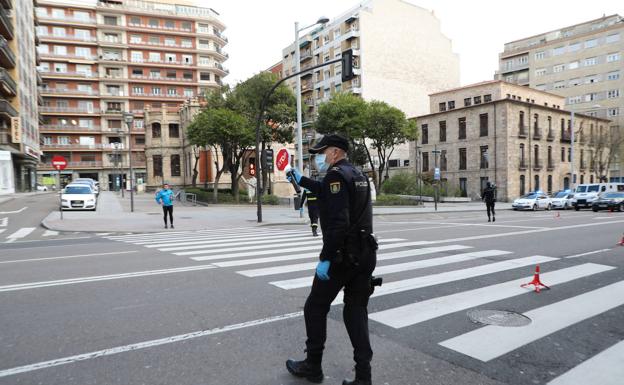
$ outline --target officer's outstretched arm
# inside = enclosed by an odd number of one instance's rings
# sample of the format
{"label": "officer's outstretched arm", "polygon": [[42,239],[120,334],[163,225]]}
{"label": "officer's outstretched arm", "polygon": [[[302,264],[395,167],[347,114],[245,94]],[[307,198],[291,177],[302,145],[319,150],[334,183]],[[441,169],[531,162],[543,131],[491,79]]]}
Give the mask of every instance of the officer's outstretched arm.
{"label": "officer's outstretched arm", "polygon": [[298,184],[311,192],[314,196],[319,196],[321,191],[322,186],[322,182],[313,180],[307,177],[303,176],[299,180]]}
{"label": "officer's outstretched arm", "polygon": [[328,208],[325,223],[327,223],[327,229],[323,231],[323,248],[321,254],[322,260],[334,260],[339,251],[344,247],[348,230],[350,225],[349,214],[349,192],[345,181],[341,175],[336,171],[330,170],[324,179],[322,185],[322,195],[326,202]]}

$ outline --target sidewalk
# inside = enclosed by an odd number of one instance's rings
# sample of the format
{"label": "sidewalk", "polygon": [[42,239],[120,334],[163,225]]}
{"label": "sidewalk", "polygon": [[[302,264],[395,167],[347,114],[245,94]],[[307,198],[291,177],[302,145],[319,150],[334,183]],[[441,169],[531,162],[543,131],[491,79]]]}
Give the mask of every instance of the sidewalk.
{"label": "sidewalk", "polygon": [[[161,207],[155,202],[151,193],[136,194],[134,200],[134,213],[130,212],[130,201],[128,192],[123,199],[116,192],[104,191],[99,195],[97,212],[81,211],[64,211],[62,221],[58,211],[50,213],[42,222],[43,226],[51,230],[60,231],[117,232],[164,232],[164,225]],[[263,223],[257,224],[257,209],[255,205],[214,205],[202,206],[182,205],[178,203],[174,209],[174,220],[175,230],[199,230],[256,226],[287,225],[302,225],[307,223],[308,219],[305,213],[303,219],[292,207],[263,205]],[[427,213],[435,213],[433,204],[428,204],[423,207],[374,207],[374,215],[389,215]],[[474,203],[439,204],[437,213],[480,211],[484,210],[484,205],[479,202]],[[512,207],[507,203],[501,203],[499,209],[503,210]]]}

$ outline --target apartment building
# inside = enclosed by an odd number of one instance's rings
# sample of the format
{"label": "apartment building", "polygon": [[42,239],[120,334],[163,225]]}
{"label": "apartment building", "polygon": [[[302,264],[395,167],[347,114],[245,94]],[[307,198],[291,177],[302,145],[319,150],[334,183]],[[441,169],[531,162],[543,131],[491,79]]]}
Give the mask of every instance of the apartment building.
{"label": "apartment building", "polygon": [[[530,191],[541,190],[549,193],[571,187],[571,161],[574,157],[576,183],[590,183],[608,176],[608,170],[603,170],[607,154],[598,146],[610,124],[610,120],[580,113],[576,115],[573,126],[570,119],[570,112],[563,109],[565,97],[501,81],[493,80],[429,95],[431,113],[416,118],[420,131],[420,138],[411,147],[414,158],[418,159],[417,172],[433,173],[435,168],[439,168],[443,184],[452,191],[461,191],[461,195],[478,199],[488,181],[497,184],[498,199],[506,202]],[[571,149],[571,129],[576,133],[573,157]]]}
{"label": "apartment building", "polygon": [[[304,130],[308,131],[320,104],[329,100],[332,94],[339,92],[349,92],[360,95],[366,100],[382,100],[400,109],[409,117],[425,114],[428,110],[428,94],[459,86],[459,58],[452,50],[451,41],[441,33],[439,20],[434,16],[433,12],[401,0],[368,0],[338,16],[329,22],[314,29],[299,39],[300,67],[304,69],[340,58],[344,51],[351,49],[355,57],[355,77],[346,83],[341,80],[342,70],[340,62],[301,75],[301,88]],[[295,72],[295,44],[292,43],[282,51],[284,77]],[[391,167],[410,166],[408,145],[396,150],[390,162]],[[305,146],[309,139],[314,137],[313,133],[308,132],[303,134]],[[290,84],[295,89],[294,77]]]}
{"label": "apartment building", "polygon": [[[99,180],[102,187],[111,189],[123,182],[128,186],[129,147],[132,147],[132,161],[137,182],[144,182],[147,177],[145,149],[146,139],[145,111],[169,113],[176,112],[183,102],[221,86],[222,80],[229,73],[222,64],[229,57],[222,49],[228,43],[223,33],[225,26],[214,9],[194,6],[188,1],[176,0],[155,2],[138,0],[39,0],[36,12],[40,22],[37,31],[41,61],[38,69],[43,79],[42,92],[44,99],[43,113],[44,123],[41,128],[44,155],[41,176],[46,176],[51,170],[49,159],[55,155],[64,155],[70,164],[63,174],[64,182],[76,177],[89,177]],[[127,128],[123,118],[123,112],[133,113],[133,127]]]}
{"label": "apartment building", "polygon": [[[565,104],[567,109],[612,120],[610,130],[616,139],[624,137],[624,19],[616,14],[574,25],[504,44],[504,51],[500,53],[498,79],[553,93],[565,97]],[[611,167],[611,176],[613,181],[618,180],[624,181],[624,145],[620,152],[615,154]]]}
{"label": "apartment building", "polygon": [[12,193],[16,191],[32,191],[35,187],[37,166],[40,156],[38,122],[36,54],[35,22],[33,8],[33,1],[24,1],[6,0],[0,2],[0,194]]}

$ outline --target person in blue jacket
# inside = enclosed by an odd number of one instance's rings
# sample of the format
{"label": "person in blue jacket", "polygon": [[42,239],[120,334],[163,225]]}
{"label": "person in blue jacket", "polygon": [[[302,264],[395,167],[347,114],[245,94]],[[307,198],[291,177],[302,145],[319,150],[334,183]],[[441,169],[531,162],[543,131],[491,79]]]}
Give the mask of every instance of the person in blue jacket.
{"label": "person in blue jacket", "polygon": [[162,205],[164,218],[165,228],[168,228],[167,219],[167,214],[169,214],[169,218],[170,226],[173,230],[174,227],[173,222],[173,206],[174,194],[170,187],[166,182],[163,186],[163,188],[156,193],[155,199],[158,204]]}

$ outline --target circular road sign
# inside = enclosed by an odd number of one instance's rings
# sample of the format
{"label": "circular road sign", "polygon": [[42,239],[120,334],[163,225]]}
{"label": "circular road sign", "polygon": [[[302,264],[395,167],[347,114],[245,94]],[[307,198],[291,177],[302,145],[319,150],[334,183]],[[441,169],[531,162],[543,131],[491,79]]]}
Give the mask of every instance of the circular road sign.
{"label": "circular road sign", "polygon": [[283,171],[289,163],[290,155],[287,149],[283,148],[278,152],[276,158],[275,156],[275,161],[277,169],[281,171]]}
{"label": "circular road sign", "polygon": [[62,170],[66,168],[67,164],[67,163],[66,159],[62,156],[57,155],[52,158],[52,164],[54,168],[58,170]]}

